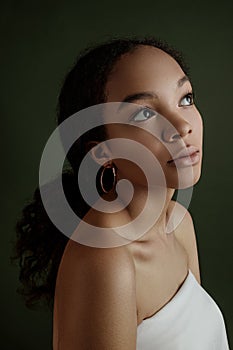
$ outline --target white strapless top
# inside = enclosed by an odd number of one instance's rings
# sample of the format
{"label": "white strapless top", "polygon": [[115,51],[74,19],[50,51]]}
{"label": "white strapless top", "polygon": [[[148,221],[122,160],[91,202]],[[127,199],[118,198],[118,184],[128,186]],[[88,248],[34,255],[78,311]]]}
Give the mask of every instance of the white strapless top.
{"label": "white strapless top", "polygon": [[190,270],[188,276],[174,297],[161,309],[153,316],[144,320],[137,328],[137,350],[229,350],[229,348],[224,320],[221,311],[215,302],[203,288],[199,284]]}

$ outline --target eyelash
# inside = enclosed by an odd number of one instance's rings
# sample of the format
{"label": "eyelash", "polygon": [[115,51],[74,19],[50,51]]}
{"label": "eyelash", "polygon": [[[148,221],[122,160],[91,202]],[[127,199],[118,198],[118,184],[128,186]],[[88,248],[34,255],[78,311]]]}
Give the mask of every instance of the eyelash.
{"label": "eyelash", "polygon": [[143,111],[148,111],[154,114],[155,115],[153,115],[147,119],[139,121],[137,121],[135,122],[141,123],[139,122],[143,122],[150,119],[158,114],[156,111],[154,111],[151,107],[145,106],[143,106],[137,110],[138,111],[134,113],[130,120],[133,121],[135,121],[134,119],[137,115]]}
{"label": "eyelash", "polygon": [[[191,91],[187,93],[181,98],[181,102],[184,98],[189,97],[191,97],[191,101],[192,101],[190,104],[186,105],[183,106],[191,106],[194,104],[194,93]],[[181,105],[179,104],[179,106],[184,107]]]}

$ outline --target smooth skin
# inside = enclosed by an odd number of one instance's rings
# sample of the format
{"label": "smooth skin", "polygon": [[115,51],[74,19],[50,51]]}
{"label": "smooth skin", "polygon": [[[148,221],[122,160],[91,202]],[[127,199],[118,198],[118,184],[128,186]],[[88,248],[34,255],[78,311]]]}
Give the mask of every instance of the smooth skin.
{"label": "smooth skin", "polygon": [[[171,156],[166,147],[157,140],[145,136],[145,131],[120,126],[116,128],[107,127],[110,138],[121,134],[125,138],[129,137],[143,144],[153,152],[161,164],[167,183],[166,201],[159,219],[150,230],[141,237],[126,245],[114,248],[95,248],[82,245],[72,240],[68,242],[59,268],[55,293],[53,345],[54,350],[91,350],[136,350],[137,326],[145,319],[154,315],[175,295],[187,276],[189,268],[200,284],[200,275],[194,226],[190,213],[179,203],[173,211],[175,203],[171,199],[178,185],[176,169],[166,165]],[[184,73],[176,61],[164,52],[154,47],[140,46],[132,53],[124,55],[117,63],[106,85],[107,102],[123,101],[127,96],[145,91],[153,92],[157,96],[132,101],[157,111],[172,123],[186,145],[195,145],[200,151],[200,161],[193,166],[193,184],[187,184],[185,176],[187,168],[182,169],[183,187],[194,185],[199,179],[201,172],[202,148],[202,119],[189,94],[192,90],[191,83],[184,77]],[[117,214],[98,214],[93,208],[87,213],[85,220],[93,225],[111,228],[131,221],[140,211],[145,203],[146,191],[145,180],[138,168],[125,160],[113,160],[118,168],[118,179],[127,178],[134,184],[134,198],[128,207]],[[102,146],[91,153],[96,162],[104,160],[110,161],[115,150]],[[175,148],[179,139],[173,135],[169,129],[163,129],[164,141]],[[154,116],[143,121],[150,128],[157,127]],[[167,224],[171,217],[175,229],[167,235],[166,231]],[[115,198],[116,194],[114,191],[103,196],[108,201]],[[176,224],[176,219],[184,212],[182,221]],[[153,215],[153,206],[147,210]],[[156,190],[154,194],[156,202]]]}

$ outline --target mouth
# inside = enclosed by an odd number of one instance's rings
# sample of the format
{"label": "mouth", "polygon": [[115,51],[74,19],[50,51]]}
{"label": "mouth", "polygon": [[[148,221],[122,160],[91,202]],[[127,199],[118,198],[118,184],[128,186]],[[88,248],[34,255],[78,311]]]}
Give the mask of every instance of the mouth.
{"label": "mouth", "polygon": [[167,161],[167,164],[172,167],[184,167],[188,166],[193,165],[199,162],[200,158],[200,153],[198,149],[193,147],[188,147],[190,148],[186,148],[183,150],[175,157],[174,158]]}

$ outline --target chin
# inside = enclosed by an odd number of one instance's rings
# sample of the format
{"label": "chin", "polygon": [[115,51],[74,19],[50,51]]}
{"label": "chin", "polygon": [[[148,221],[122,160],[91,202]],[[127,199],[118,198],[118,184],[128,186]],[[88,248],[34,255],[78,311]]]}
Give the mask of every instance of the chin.
{"label": "chin", "polygon": [[178,182],[177,175],[175,180],[173,179],[167,179],[167,186],[168,188],[179,189],[184,189],[189,188],[195,185],[199,180],[201,176],[201,171],[199,168],[199,171],[193,171],[193,175],[191,179],[190,176],[184,175],[179,177],[179,181]]}

